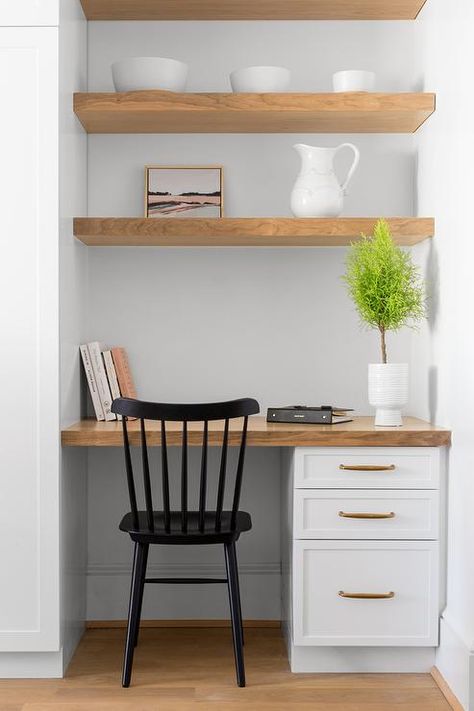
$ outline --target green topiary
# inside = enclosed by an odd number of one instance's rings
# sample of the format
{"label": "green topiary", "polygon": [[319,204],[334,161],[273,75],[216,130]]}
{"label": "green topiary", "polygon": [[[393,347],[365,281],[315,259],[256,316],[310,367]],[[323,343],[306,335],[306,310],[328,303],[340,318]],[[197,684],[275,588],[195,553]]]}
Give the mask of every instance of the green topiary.
{"label": "green topiary", "polygon": [[378,220],[375,226],[373,236],[369,237],[363,235],[361,240],[351,244],[346,263],[347,270],[344,277],[348,290],[362,321],[370,327],[379,330],[381,338],[382,362],[387,363],[386,340],[386,332],[390,330],[396,331],[405,326],[414,326],[426,316],[425,288],[417,267],[413,263],[410,255],[395,244],[392,238],[389,226],[385,220]]}

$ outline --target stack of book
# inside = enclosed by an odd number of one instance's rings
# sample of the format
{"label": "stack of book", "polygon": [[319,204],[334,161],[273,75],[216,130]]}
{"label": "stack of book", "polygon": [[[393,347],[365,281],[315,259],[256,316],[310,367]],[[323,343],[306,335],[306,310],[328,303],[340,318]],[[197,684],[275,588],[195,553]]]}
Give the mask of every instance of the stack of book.
{"label": "stack of book", "polygon": [[110,411],[113,400],[120,397],[136,398],[136,392],[129,365],[127,354],[124,348],[120,347],[105,349],[98,341],[81,345],[80,350],[85,373],[97,421],[110,421],[122,418]]}

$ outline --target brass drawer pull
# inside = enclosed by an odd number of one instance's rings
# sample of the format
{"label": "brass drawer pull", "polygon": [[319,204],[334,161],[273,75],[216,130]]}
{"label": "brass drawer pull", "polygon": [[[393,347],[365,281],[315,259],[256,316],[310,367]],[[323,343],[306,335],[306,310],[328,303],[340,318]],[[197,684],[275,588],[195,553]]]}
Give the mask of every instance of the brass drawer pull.
{"label": "brass drawer pull", "polygon": [[385,593],[370,593],[356,592],[352,593],[341,591],[337,592],[339,596],[343,598],[358,599],[369,599],[367,600],[376,599],[389,599],[394,598],[395,594],[393,591]]}
{"label": "brass drawer pull", "polygon": [[338,515],[343,518],[360,519],[390,519],[395,517],[395,512],[377,513],[371,513],[349,512],[339,511]]}
{"label": "brass drawer pull", "polygon": [[396,469],[395,464],[385,465],[348,465],[340,464],[339,467],[340,470],[351,471],[371,471],[369,472],[378,471],[392,471]]}

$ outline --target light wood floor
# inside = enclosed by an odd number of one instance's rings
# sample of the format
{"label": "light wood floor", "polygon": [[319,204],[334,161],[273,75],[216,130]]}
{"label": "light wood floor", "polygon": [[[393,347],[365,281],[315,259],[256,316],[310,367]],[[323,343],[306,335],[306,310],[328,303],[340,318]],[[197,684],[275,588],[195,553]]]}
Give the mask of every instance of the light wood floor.
{"label": "light wood floor", "polygon": [[209,711],[340,711],[450,711],[450,707],[429,674],[389,675],[292,675],[289,671],[283,644],[278,629],[247,629],[245,650],[248,687],[242,690],[235,686],[230,629],[144,629],[136,654],[132,685],[128,690],[120,687],[120,675],[124,630],[89,630],[84,637],[69,669],[67,678],[60,680],[30,680],[0,681],[0,711]]}

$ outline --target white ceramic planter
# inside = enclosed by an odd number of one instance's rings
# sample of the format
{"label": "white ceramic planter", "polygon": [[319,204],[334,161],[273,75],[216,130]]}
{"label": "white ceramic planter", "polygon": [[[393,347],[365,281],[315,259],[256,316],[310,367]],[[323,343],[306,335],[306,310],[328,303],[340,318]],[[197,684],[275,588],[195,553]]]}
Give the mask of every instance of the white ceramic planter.
{"label": "white ceramic planter", "polygon": [[375,73],[373,72],[362,70],[343,70],[333,74],[333,88],[335,92],[369,92],[374,90],[375,84]]}
{"label": "white ceramic planter", "polygon": [[291,77],[291,71],[284,67],[272,66],[252,66],[233,71],[230,75],[231,86],[234,93],[255,93],[284,92],[288,88]]}
{"label": "white ceramic planter", "polygon": [[184,63],[174,59],[155,57],[132,57],[113,63],[112,68],[112,74],[115,88],[117,92],[124,92],[144,90],[165,90],[177,92],[184,92],[186,84],[188,71],[188,66]]}
{"label": "white ceramic planter", "polygon": [[389,363],[387,364],[368,364],[368,381],[369,401],[370,405],[376,408],[375,426],[402,426],[401,408],[408,402],[408,363]]}

